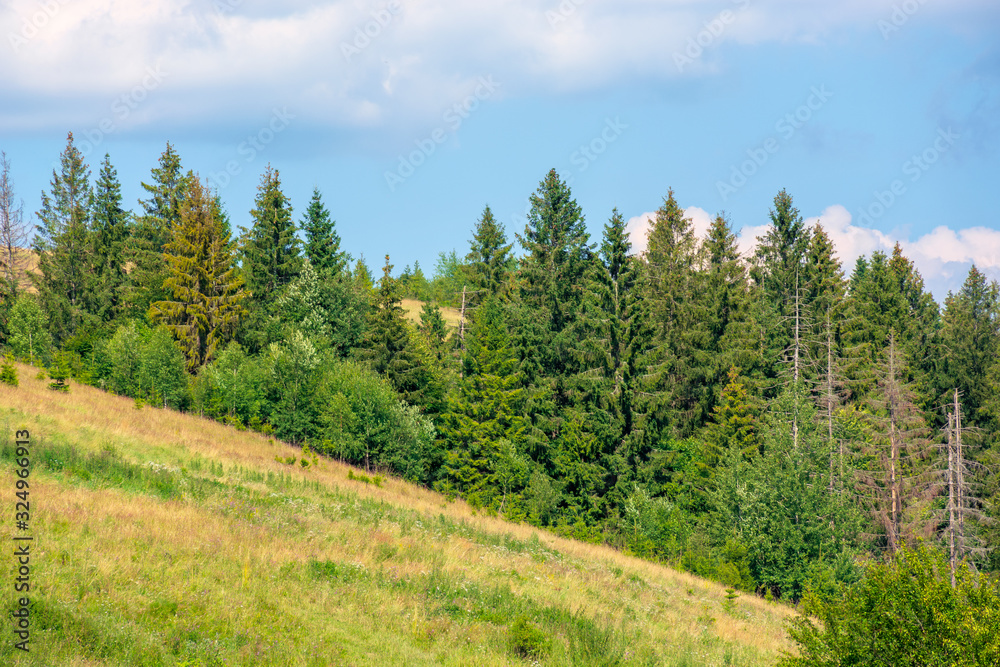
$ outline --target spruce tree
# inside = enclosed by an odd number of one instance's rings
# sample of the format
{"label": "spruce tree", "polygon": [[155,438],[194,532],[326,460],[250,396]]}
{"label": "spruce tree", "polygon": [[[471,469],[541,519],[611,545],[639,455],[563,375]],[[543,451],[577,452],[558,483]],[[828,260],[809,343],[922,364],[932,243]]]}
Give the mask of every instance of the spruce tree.
{"label": "spruce tree", "polygon": [[576,343],[573,327],[580,309],[584,282],[592,256],[582,213],[568,186],[552,168],[530,198],[531,208],[523,235],[516,236],[526,253],[521,265],[518,278],[519,284],[522,356],[535,369],[532,374],[552,378],[566,377],[577,369],[574,362]]}
{"label": "spruce tree", "polygon": [[170,295],[164,285],[169,273],[164,257],[164,249],[180,219],[181,207],[186,198],[190,184],[182,169],[181,159],[169,141],[158,161],[158,165],[151,170],[151,183],[141,183],[142,187],[148,194],[148,199],[139,200],[140,210],[126,245],[127,261],[131,266],[126,283],[124,309],[136,317],[145,314],[153,302],[168,299]]}
{"label": "spruce tree", "polygon": [[712,372],[699,352],[705,348],[705,331],[703,291],[698,273],[698,244],[691,221],[678,204],[671,189],[658,210],[648,235],[648,248],[645,256],[649,275],[649,294],[653,332],[653,347],[649,356],[650,377],[645,391],[651,396],[646,412],[649,420],[647,428],[650,434],[668,433],[681,437],[688,435],[707,417],[709,384],[703,380]]}
{"label": "spruce tree", "polygon": [[188,369],[193,371],[212,359],[216,353],[231,337],[244,310],[245,292],[235,265],[234,248],[227,219],[221,210],[219,201],[195,175],[189,174],[187,195],[181,207],[179,222],[164,250],[164,258],[170,274],[164,285],[174,298],[153,303],[148,314],[152,321],[165,324],[179,342],[186,356]]}
{"label": "spruce tree", "polygon": [[523,518],[518,491],[527,484],[529,460],[523,449],[523,434],[527,421],[522,417],[525,395],[517,367],[518,363],[507,329],[503,309],[495,296],[488,296],[477,310],[467,338],[467,350],[463,360],[465,370],[457,392],[451,398],[439,421],[448,449],[437,488],[447,493],[461,493],[474,504],[507,512],[508,518]]}
{"label": "spruce tree", "polygon": [[50,330],[58,344],[72,336],[91,315],[88,311],[88,301],[93,289],[91,226],[90,215],[93,195],[89,181],[90,173],[82,154],[74,145],[72,132],[68,134],[66,147],[60,157],[60,172],[53,172],[50,193],[42,193],[42,208],[36,213],[39,221],[33,247],[38,257],[38,272],[33,277],[43,308],[48,315]]}
{"label": "spruce tree", "polygon": [[314,268],[320,275],[338,277],[342,275],[348,267],[349,255],[341,250],[341,241],[329,212],[323,203],[321,194],[318,188],[314,188],[311,200],[301,223],[306,239],[304,251],[306,256]]}
{"label": "spruce tree", "polygon": [[250,212],[253,224],[246,237],[243,248],[243,271],[247,286],[255,302],[261,306],[272,303],[283,288],[291,282],[301,269],[299,246],[290,203],[282,191],[279,172],[268,165],[261,178],[254,209]]}
{"label": "spruce tree", "polygon": [[644,355],[650,343],[650,333],[648,305],[644,299],[644,268],[639,259],[632,256],[624,219],[615,208],[609,221],[605,226],[602,242],[598,252],[599,260],[594,262],[586,286],[580,326],[582,369],[575,381],[582,393],[578,400],[590,413],[605,412],[610,427],[606,435],[611,441],[604,444],[612,451],[616,451],[634,466],[639,455],[633,444],[640,379],[645,372]]}
{"label": "spruce tree", "polygon": [[110,162],[110,157],[106,153],[96,185],[92,211],[94,233],[93,237],[94,275],[95,284],[92,298],[95,311],[105,322],[120,313],[123,296],[123,291],[127,276],[125,269],[126,260],[125,246],[129,233],[129,213],[122,208],[122,200],[117,173]]}
{"label": "spruce tree", "polygon": [[759,240],[751,268],[751,276],[777,307],[782,318],[791,316],[793,299],[796,285],[805,283],[804,268],[811,233],[805,226],[798,209],[794,207],[792,197],[783,189],[774,197],[774,207],[770,212],[771,227]]}
{"label": "spruce tree", "polygon": [[980,412],[995,393],[995,388],[988,382],[988,373],[1000,356],[1000,285],[988,279],[974,264],[960,290],[954,294],[950,293],[945,300],[939,351],[942,361],[936,382],[940,403],[946,402],[950,391],[957,388],[963,397],[963,402],[974,423],[981,422]]}
{"label": "spruce tree", "polygon": [[486,206],[481,217],[476,224],[470,244],[470,252],[465,256],[469,266],[470,280],[473,290],[482,293],[495,295],[500,294],[507,283],[507,277],[511,269],[512,259],[510,255],[513,244],[508,243],[503,225],[495,219],[489,206]]}
{"label": "spruce tree", "polygon": [[420,354],[414,343],[414,339],[400,303],[401,299],[397,280],[392,276],[392,267],[386,254],[382,277],[379,281],[372,308],[370,309],[367,330],[361,347],[356,353],[376,372],[387,377],[406,402],[433,412],[440,410],[443,397],[443,387]]}

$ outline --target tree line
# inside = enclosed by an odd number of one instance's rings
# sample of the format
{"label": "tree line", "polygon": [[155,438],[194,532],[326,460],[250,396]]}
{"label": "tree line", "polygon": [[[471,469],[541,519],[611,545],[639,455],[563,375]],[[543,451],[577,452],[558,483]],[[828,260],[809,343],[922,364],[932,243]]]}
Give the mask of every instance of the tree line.
{"label": "tree line", "polygon": [[[894,554],[919,539],[942,546],[951,558],[991,572],[1000,566],[995,522],[1000,450],[1000,288],[973,265],[961,289],[937,305],[902,248],[861,257],[848,277],[821,223],[808,228],[785,190],[775,195],[767,229],[751,255],[741,256],[732,223],[721,213],[701,239],[670,189],[651,222],[646,252],[634,253],[622,214],[612,210],[599,239],[589,237],[583,213],[566,183],[552,169],[531,196],[527,224],[511,236],[487,206],[472,226],[467,253],[441,253],[432,279],[417,264],[396,275],[387,255],[379,278],[345,250],[319,189],[297,221],[278,172],[268,166],[261,177],[248,229],[235,236],[219,194],[188,169],[169,142],[150,175],[137,211],[124,206],[116,171],[106,154],[95,180],[70,135],[39,209],[30,253],[25,252],[28,224],[15,201],[7,158],[0,179],[0,338],[8,355],[145,403],[203,414],[375,470],[392,472],[503,516],[667,562],[742,589],[789,599],[857,580],[862,556]],[[407,296],[425,302],[417,325],[408,322],[400,301]],[[447,326],[440,305],[460,310],[459,326]]]}

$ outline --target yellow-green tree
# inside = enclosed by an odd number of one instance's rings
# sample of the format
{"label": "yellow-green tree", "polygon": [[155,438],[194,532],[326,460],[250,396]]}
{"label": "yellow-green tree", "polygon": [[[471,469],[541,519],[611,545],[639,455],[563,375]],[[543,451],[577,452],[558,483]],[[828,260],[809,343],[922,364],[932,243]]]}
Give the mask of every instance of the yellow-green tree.
{"label": "yellow-green tree", "polygon": [[169,271],[164,286],[174,299],[154,302],[149,311],[151,320],[165,324],[184,350],[189,370],[194,370],[214,357],[221,344],[229,340],[244,310],[243,305],[246,293],[235,267],[234,248],[227,219],[217,199],[195,176],[191,175],[188,194],[181,207],[179,220],[171,232],[171,238],[164,248],[164,258]]}

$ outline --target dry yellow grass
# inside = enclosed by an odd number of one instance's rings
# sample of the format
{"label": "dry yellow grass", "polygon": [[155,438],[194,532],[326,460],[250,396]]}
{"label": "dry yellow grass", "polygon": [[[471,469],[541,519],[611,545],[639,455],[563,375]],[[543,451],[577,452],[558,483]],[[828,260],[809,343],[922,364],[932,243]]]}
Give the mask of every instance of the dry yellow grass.
{"label": "dry yellow grass", "polygon": [[[415,324],[420,323],[420,315],[424,302],[414,299],[402,299],[401,305],[405,312],[406,319]],[[439,307],[446,323],[450,328],[457,329],[461,319],[461,315],[459,309],[444,306]]]}
{"label": "dry yellow grass", "polygon": [[[788,644],[782,624],[794,611],[747,595],[740,598],[731,612],[723,611],[724,589],[718,585],[605,547],[563,539],[532,527],[476,513],[462,501],[449,501],[437,493],[391,478],[380,487],[348,479],[349,466],[327,459],[306,470],[276,462],[275,456],[298,456],[299,450],[257,434],[242,432],[204,418],[145,407],[137,410],[134,401],[75,384],[67,394],[50,391],[31,367],[19,365],[20,387],[0,386],[0,421],[7,429],[30,428],[35,448],[58,439],[95,454],[110,445],[136,465],[157,464],[192,470],[217,469],[221,491],[205,500],[170,500],[82,483],[66,474],[33,476],[32,494],[40,503],[34,524],[40,544],[38,579],[46,599],[100,620],[103,632],[138,637],[134,643],[180,641],[189,624],[202,643],[212,633],[242,636],[245,642],[225,655],[243,665],[266,657],[274,664],[518,664],[521,660],[505,651],[505,630],[491,623],[466,621],[440,612],[412,584],[438,577],[457,586],[507,586],[512,595],[540,608],[569,610],[613,628],[663,656],[683,655],[694,664],[769,664]],[[368,574],[351,586],[330,586],[306,577],[310,561],[349,564]],[[69,651],[49,654],[68,664],[106,664]],[[146,619],[159,605],[178,605],[177,617]],[[284,493],[268,482],[268,474],[291,480]],[[0,522],[12,524],[13,502],[3,502]],[[7,467],[0,476],[2,489],[13,488],[13,472]],[[358,518],[375,507],[385,507],[385,518]],[[504,540],[536,546],[506,549]]]}

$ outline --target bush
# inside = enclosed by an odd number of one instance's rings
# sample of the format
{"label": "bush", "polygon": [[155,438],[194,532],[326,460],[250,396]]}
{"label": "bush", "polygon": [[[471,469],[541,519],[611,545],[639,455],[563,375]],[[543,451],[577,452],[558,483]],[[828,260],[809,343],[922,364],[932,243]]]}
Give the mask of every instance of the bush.
{"label": "bush", "polygon": [[19,384],[18,376],[16,369],[9,360],[5,360],[0,368],[0,382],[9,385],[17,387]]}
{"label": "bush", "polygon": [[986,577],[961,564],[955,574],[955,588],[951,585],[948,561],[942,555],[923,547],[910,551],[902,551],[891,561],[870,563],[858,583],[832,595],[807,593],[802,615],[791,622],[788,633],[799,646],[799,656],[785,655],[780,662],[781,667],[816,667],[848,665],[863,667],[913,667],[935,665],[962,667],[1000,664],[1000,588]]}
{"label": "bush", "polygon": [[546,635],[527,620],[525,617],[521,616],[511,625],[509,633],[511,649],[517,655],[527,658],[538,658],[545,654],[548,643]]}

